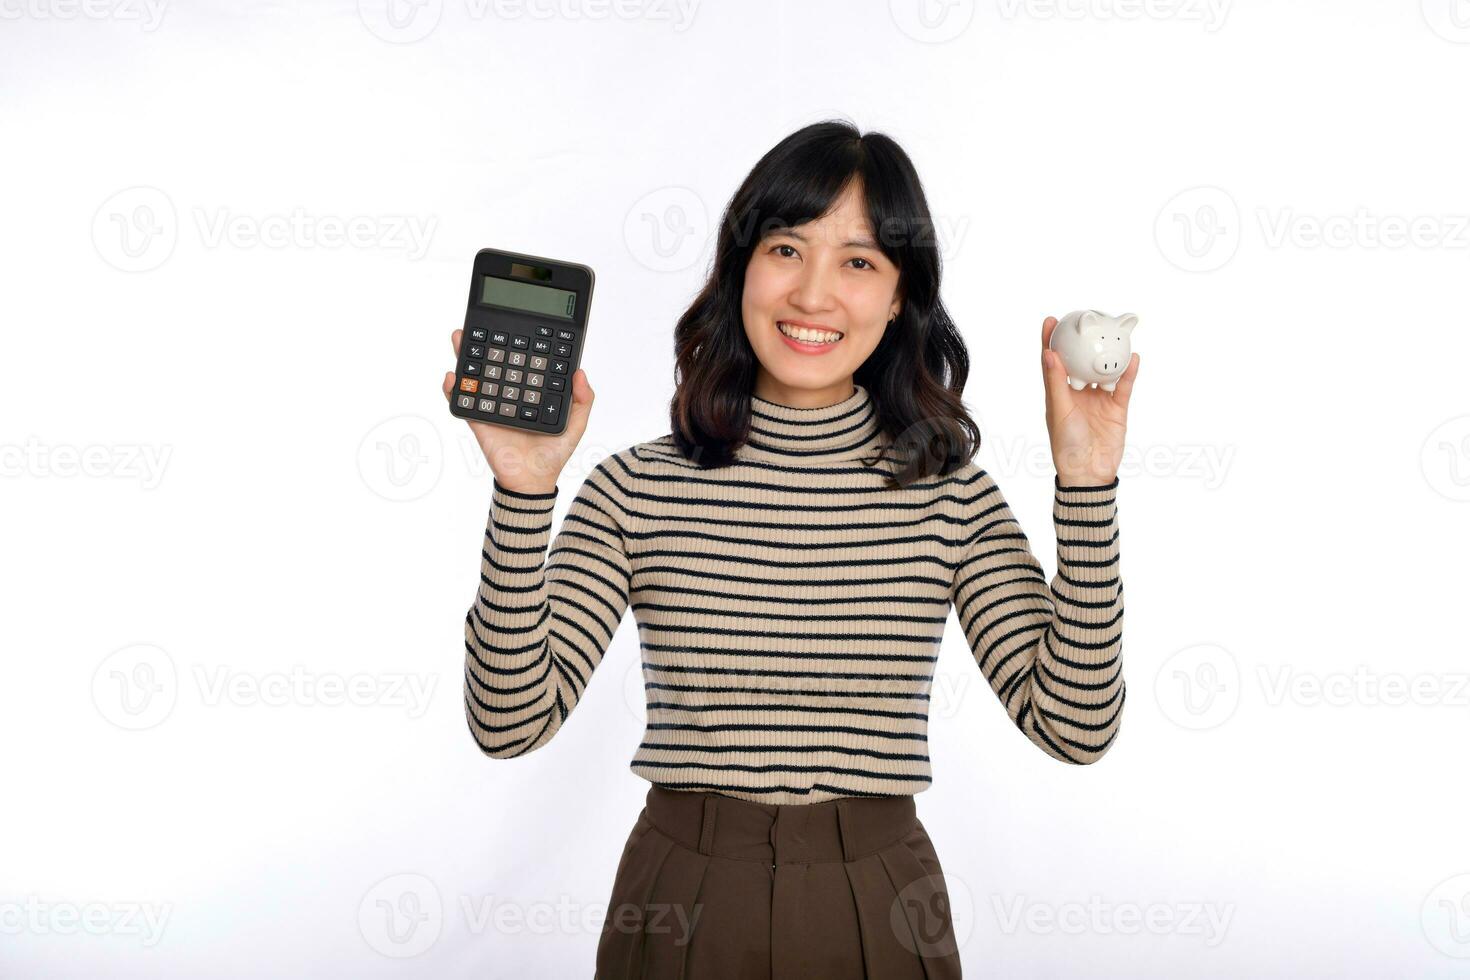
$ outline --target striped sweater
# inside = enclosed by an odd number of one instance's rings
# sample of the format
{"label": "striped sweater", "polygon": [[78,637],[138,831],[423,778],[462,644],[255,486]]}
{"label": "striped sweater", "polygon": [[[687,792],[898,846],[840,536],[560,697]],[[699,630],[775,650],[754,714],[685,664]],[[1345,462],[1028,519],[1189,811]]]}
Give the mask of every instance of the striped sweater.
{"label": "striped sweater", "polygon": [[884,469],[860,463],[886,445],[868,391],[858,384],[850,398],[830,406],[804,410],[753,397],[752,433],[731,466],[706,470],[680,456],[670,435],[629,447],[603,460],[583,482],[552,543],[553,508],[560,490],[526,495],[494,483],[477,596],[465,620],[465,701],[468,726],[486,756],[515,758],[548,744],[578,704],[629,606],[640,632],[647,711],[646,731],[630,765],[635,774],[657,784],[774,804],[815,803],[839,797],[914,794],[931,784],[926,730],[933,674],[949,609],[953,605],[979,669],[1017,728],[1043,752],[1067,763],[1090,764],[1107,752],[1119,728],[1125,693],[1120,657],[1123,608],[1116,507],[1116,486],[1053,487],[1058,573],[1049,582],[992,476],[973,462],[899,490],[884,487]]}

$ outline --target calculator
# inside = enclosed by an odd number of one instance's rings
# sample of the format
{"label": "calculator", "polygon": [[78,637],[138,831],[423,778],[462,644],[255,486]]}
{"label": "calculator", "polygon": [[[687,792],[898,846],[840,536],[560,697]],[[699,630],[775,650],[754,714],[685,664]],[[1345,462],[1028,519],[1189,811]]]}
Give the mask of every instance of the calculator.
{"label": "calculator", "polygon": [[593,270],[587,265],[495,249],[481,249],[475,258],[451,406],[451,414],[464,419],[512,426],[534,432],[557,435],[564,431],[572,398],[571,377],[580,364],[594,282]]}

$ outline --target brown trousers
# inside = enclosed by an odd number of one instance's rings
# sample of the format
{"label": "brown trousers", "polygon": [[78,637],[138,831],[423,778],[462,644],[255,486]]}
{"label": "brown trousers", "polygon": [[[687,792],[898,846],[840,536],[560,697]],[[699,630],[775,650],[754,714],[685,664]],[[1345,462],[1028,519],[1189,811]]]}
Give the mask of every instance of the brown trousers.
{"label": "brown trousers", "polygon": [[596,958],[596,980],[951,980],[962,976],[947,892],[935,849],[917,816],[913,796],[844,798],[803,805],[760,804],[713,793],[669,790],[654,784],[629,835],[614,880]]}

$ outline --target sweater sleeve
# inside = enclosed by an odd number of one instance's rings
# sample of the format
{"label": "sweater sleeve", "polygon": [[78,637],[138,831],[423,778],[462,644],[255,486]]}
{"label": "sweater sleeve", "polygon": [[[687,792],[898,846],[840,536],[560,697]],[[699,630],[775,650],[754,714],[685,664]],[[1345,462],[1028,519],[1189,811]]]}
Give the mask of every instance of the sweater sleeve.
{"label": "sweater sleeve", "polygon": [[976,511],[967,528],[952,586],[952,601],[977,663],[1014,723],[1042,752],[1072,764],[1094,763],[1108,751],[1119,729],[1126,691],[1121,669],[1123,602],[1116,507],[1117,477],[1108,485],[1064,488],[1054,476],[1053,518],[1056,531],[1058,572],[1049,584],[1022,531],[991,475],[982,470],[974,485]]}
{"label": "sweater sleeve", "polygon": [[561,727],[585,691],[627,608],[632,569],[626,548],[624,496],[610,464],[615,457],[603,461],[582,484],[549,551],[553,506],[561,487],[544,494],[519,493],[493,482],[492,503],[485,534],[478,594],[465,619],[465,709],[469,727],[483,753],[496,759],[514,758],[545,745]]}

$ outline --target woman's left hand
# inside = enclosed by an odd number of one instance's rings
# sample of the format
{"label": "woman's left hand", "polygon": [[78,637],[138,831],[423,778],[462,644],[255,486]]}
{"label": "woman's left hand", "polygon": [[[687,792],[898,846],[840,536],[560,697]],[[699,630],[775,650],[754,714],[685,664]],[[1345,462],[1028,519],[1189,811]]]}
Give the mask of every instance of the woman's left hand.
{"label": "woman's left hand", "polygon": [[1042,325],[1042,368],[1046,402],[1046,418],[1058,481],[1063,486],[1098,486],[1111,483],[1117,476],[1124,449],[1128,404],[1141,357],[1134,353],[1112,392],[1088,386],[1076,391],[1068,385],[1066,368],[1059,355],[1047,348],[1058,320],[1047,316]]}

